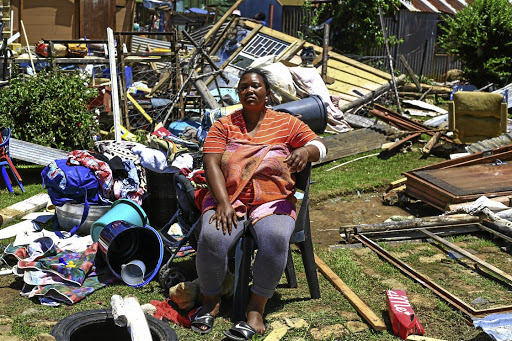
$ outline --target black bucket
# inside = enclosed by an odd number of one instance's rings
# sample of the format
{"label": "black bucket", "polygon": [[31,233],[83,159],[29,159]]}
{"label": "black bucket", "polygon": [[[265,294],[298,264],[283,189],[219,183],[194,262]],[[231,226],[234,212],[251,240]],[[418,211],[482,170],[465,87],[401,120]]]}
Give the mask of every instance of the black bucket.
{"label": "black bucket", "polygon": [[[131,336],[126,327],[120,327],[115,324],[113,316],[110,309],[97,309],[76,313],[58,322],[52,329],[51,334],[58,341],[88,341],[92,340],[99,341],[108,340],[125,341],[131,341]],[[146,319],[150,329],[152,340],[147,341],[178,341],[177,335],[169,324],[152,316],[146,315]]]}
{"label": "black bucket", "polygon": [[316,134],[322,133],[325,131],[327,124],[327,109],[321,97],[316,95],[314,95],[309,97],[299,100],[278,105],[272,108],[277,111],[284,111],[296,115],[313,130]]}
{"label": "black bucket", "polygon": [[176,190],[173,181],[173,177],[175,173],[159,173],[146,169],[146,177],[149,196],[143,200],[142,206],[147,215],[152,227],[160,229],[172,218],[177,209]]}

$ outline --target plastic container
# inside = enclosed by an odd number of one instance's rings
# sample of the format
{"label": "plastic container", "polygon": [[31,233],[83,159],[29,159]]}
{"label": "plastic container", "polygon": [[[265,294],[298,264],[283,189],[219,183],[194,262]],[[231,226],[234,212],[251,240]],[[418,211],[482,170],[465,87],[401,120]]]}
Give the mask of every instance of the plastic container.
{"label": "plastic container", "polygon": [[135,260],[141,261],[145,266],[146,274],[142,283],[125,283],[134,287],[138,287],[146,285],[158,272],[161,266],[164,252],[162,239],[159,233],[149,225],[142,227],[134,225],[122,220],[117,220],[103,227],[100,234],[99,241],[99,251],[103,256],[111,272],[118,278],[122,280],[122,269],[131,262]]}
{"label": "plastic container", "polygon": [[147,186],[149,194],[143,202],[143,206],[147,213],[148,217],[151,222],[151,226],[157,229],[161,229],[173,216],[177,209],[176,189],[173,183],[173,177],[175,173],[159,173],[146,169]]}
{"label": "plastic container", "polygon": [[139,205],[133,201],[128,199],[119,199],[112,204],[111,209],[92,224],[90,230],[90,234],[94,242],[98,241],[100,234],[104,227],[114,221],[123,220],[136,226],[144,226],[149,223],[147,215]]}
{"label": "plastic container", "polygon": [[[55,211],[60,229],[63,231],[69,231],[76,225],[80,224],[84,208],[84,204],[71,204],[67,203],[62,206],[56,206]],[[105,206],[99,205],[90,205],[88,215],[86,219],[76,232],[77,234],[82,236],[89,235],[92,224],[104,215],[111,209],[110,205]]]}
{"label": "plastic container", "polygon": [[[125,72],[126,84],[126,88],[130,88],[131,87],[133,82],[132,69],[131,67],[125,66]],[[103,72],[102,77],[110,79],[110,68],[106,68]],[[119,70],[117,70],[118,72],[119,74]]]}
{"label": "plastic container", "polygon": [[272,108],[275,110],[282,110],[296,115],[300,115],[300,119],[305,123],[317,134],[325,132],[328,118],[326,106],[320,96],[314,95],[309,97],[299,100],[278,105]]}

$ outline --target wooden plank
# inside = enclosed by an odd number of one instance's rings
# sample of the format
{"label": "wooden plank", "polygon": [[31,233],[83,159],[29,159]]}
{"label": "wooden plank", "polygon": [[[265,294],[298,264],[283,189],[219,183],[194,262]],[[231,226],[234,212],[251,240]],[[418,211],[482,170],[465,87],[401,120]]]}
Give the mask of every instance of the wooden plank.
{"label": "wooden plank", "polygon": [[171,75],[169,72],[167,72],[162,74],[159,80],[151,90],[148,95],[150,96],[154,94],[162,85],[168,81]]}
{"label": "wooden plank", "polygon": [[353,66],[334,59],[329,59],[327,63],[329,68],[345,72],[368,80],[378,84],[386,84],[389,80],[385,78],[375,74],[371,72],[360,69]]}
{"label": "wooden plank", "polygon": [[500,269],[475,256],[471,253],[444,239],[425,229],[420,229],[420,231],[436,241],[444,245],[454,251],[477,263],[479,267],[484,268],[484,269],[501,278],[507,282],[507,284],[512,285],[512,276],[506,273]]}
{"label": "wooden plank", "polygon": [[386,330],[386,326],[384,322],[355,294],[329,267],[315,254],[315,262],[319,270],[330,283],[344,296],[365,320],[371,325],[373,329],[380,331],[381,330]]}
{"label": "wooden plank", "polygon": [[[321,162],[323,163],[364,152],[379,149],[386,140],[386,135],[371,128],[364,128],[350,131],[341,134],[324,137],[323,140],[327,145],[329,152],[326,158]],[[320,163],[314,163],[315,165]]]}
{"label": "wooden plank", "polygon": [[331,59],[337,60],[346,64],[359,68],[359,69],[367,71],[385,79],[388,81],[392,79],[391,78],[390,74],[362,63],[358,62],[357,61],[342,55],[335,52],[330,52],[329,55]]}
{"label": "wooden plank", "polygon": [[206,43],[212,37],[232,13],[235,9],[237,9],[239,5],[244,1],[242,0],[238,0],[231,8],[226,11],[226,12],[221,18],[210,30],[204,37]]}
{"label": "wooden plank", "polygon": [[359,98],[361,96],[359,96],[352,90],[355,90],[360,93],[364,95],[371,93],[372,90],[358,86],[347,83],[343,81],[337,80],[332,84],[326,84],[327,89],[333,92],[338,93],[342,93],[347,95],[351,95],[355,97],[355,99]]}
{"label": "wooden plank", "polygon": [[387,80],[384,80],[380,83],[375,82],[361,77],[356,74],[351,73],[343,71],[337,69],[329,68],[326,76],[333,78],[335,80],[335,84],[342,84],[347,83],[345,84],[356,86],[366,90],[366,91],[370,91],[375,90],[382,86],[382,84],[387,84]]}
{"label": "wooden plank", "polygon": [[46,206],[50,199],[47,193],[42,193],[36,195],[17,203],[2,209],[0,209],[0,225],[9,223],[14,220],[18,219],[29,213],[34,212],[46,207]]}

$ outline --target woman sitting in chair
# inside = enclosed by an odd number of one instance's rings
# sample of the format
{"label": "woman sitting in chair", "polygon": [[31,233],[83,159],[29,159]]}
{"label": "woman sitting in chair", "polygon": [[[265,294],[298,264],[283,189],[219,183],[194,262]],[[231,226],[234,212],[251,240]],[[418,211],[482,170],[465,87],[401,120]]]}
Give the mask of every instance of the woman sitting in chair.
{"label": "woman sitting in chair", "polygon": [[272,110],[264,106],[269,92],[269,82],[264,71],[250,68],[242,73],[238,86],[238,94],[243,108],[217,120],[209,131],[203,147],[205,172],[209,191],[203,202],[203,215],[197,250],[196,263],[203,303],[192,325],[192,330],[202,334],[210,332],[220,307],[220,294],[228,263],[228,253],[244,233],[244,222],[250,218],[252,222],[251,229],[258,246],[258,250],[253,267],[253,283],[246,313],[246,321],[240,321],[225,333],[231,340],[250,340],[255,333],[264,334],[266,329],[263,319],[264,309],[268,299],[273,295],[286,266],[290,238],[294,230],[296,217],[293,173],[301,171],[307,164],[324,158],[328,149],[319,137],[304,123],[292,115]]}

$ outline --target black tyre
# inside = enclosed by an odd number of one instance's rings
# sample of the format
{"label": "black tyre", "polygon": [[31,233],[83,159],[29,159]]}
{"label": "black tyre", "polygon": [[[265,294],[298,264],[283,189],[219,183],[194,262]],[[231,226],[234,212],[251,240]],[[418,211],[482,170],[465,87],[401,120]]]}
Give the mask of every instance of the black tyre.
{"label": "black tyre", "polygon": [[[119,341],[130,341],[131,337],[126,327],[118,327],[114,322],[113,316],[110,309],[98,309],[85,311],[73,314],[58,322],[52,329],[51,334],[58,341],[110,341],[114,340]],[[178,341],[177,335],[170,325],[152,316],[146,315],[152,338],[153,341]]]}
{"label": "black tyre", "polygon": [[172,287],[179,283],[183,282],[188,281],[188,277],[184,270],[177,266],[173,265],[168,266],[164,264],[159,271],[159,282],[163,289],[167,291]]}

